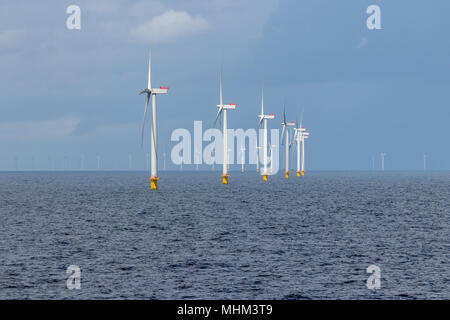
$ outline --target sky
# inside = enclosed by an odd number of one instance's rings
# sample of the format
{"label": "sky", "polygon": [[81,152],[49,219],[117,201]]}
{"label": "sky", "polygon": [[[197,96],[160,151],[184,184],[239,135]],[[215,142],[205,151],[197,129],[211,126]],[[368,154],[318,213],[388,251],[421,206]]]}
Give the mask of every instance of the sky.
{"label": "sky", "polygon": [[[303,111],[303,124],[312,132],[306,146],[307,168],[311,170],[372,170],[372,158],[378,171],[381,165],[380,152],[386,153],[386,170],[422,170],[425,152],[429,170],[450,170],[450,150],[447,141],[450,136],[450,83],[448,77],[450,69],[450,41],[448,37],[450,2],[442,0],[427,1],[335,0],[194,0],[132,1],[123,0],[35,1],[0,1],[0,170],[80,169],[82,157],[85,169],[96,169],[98,156],[104,170],[127,170],[131,154],[134,170],[144,170],[148,145],[141,146],[140,136],[145,98],[137,94],[146,86],[148,54],[152,46],[152,82],[154,86],[169,86],[169,95],[158,97],[159,150],[168,154],[175,144],[170,141],[170,135],[177,127],[193,131],[194,120],[202,120],[204,129],[212,126],[217,110],[219,73],[223,65],[224,102],[237,103],[237,109],[229,112],[229,128],[256,128],[260,109],[261,91],[264,85],[265,109],[277,117],[268,124],[272,128],[280,128],[284,104],[289,121],[294,121]],[[372,4],[381,8],[381,30],[368,30],[366,23],[369,16],[365,11]],[[66,8],[75,4],[81,8],[81,29],[68,30]]]}

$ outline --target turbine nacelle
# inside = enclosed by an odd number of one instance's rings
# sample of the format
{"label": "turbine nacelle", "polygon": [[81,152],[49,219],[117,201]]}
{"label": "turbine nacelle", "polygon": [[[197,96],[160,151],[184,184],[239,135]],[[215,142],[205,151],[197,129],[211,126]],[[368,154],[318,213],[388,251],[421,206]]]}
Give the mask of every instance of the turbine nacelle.
{"label": "turbine nacelle", "polygon": [[169,89],[168,87],[161,87],[159,88],[155,88],[151,89],[151,93],[154,94],[167,94]]}
{"label": "turbine nacelle", "polygon": [[158,88],[155,88],[151,89],[147,88],[143,89],[139,94],[140,95],[145,93],[148,94],[167,94],[169,88],[167,87],[162,87]]}
{"label": "turbine nacelle", "polygon": [[274,119],[275,117],[275,115],[274,114],[264,115],[265,114],[257,116],[261,119]]}
{"label": "turbine nacelle", "polygon": [[217,108],[222,109],[228,109],[232,110],[236,109],[237,104],[219,104],[218,103]]}

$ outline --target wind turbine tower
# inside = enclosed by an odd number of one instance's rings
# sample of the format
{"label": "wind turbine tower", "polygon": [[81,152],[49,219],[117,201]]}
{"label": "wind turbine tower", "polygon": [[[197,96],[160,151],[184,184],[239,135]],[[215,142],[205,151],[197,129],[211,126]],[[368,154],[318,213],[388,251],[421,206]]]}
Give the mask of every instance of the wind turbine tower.
{"label": "wind turbine tower", "polygon": [[257,141],[256,148],[256,170],[258,174],[259,172],[259,166],[260,162],[259,157],[259,153],[261,148],[262,147],[258,146],[258,142]]}
{"label": "wind turbine tower", "polygon": [[423,157],[423,161],[424,171],[427,171],[427,157],[428,157],[424,152]]}
{"label": "wind turbine tower", "polygon": [[163,156],[163,171],[166,171],[166,154],[164,151]]}
{"label": "wind turbine tower", "polygon": [[244,167],[245,157],[245,153],[246,149],[244,145],[241,148],[242,164],[241,171],[244,172]]}
{"label": "wind turbine tower", "polygon": [[379,154],[381,155],[381,170],[384,171],[385,167],[384,169],[385,165],[385,159],[386,153],[381,152],[383,153]]}
{"label": "wind turbine tower", "polygon": [[147,88],[146,88],[139,93],[142,94],[146,93],[146,101],[144,114],[144,118],[142,128],[141,141],[143,141],[144,130],[149,101],[151,96],[152,100],[152,121],[150,142],[151,144],[151,174],[150,178],[152,190],[157,190],[159,177],[158,179],[157,147],[157,113],[156,96],[159,94],[168,94],[168,87],[152,88],[151,81],[151,51],[150,53],[149,59],[148,80]]}
{"label": "wind turbine tower", "polygon": [[306,129],[302,127],[302,120],[299,124],[297,120],[297,126],[298,127],[294,128],[295,132],[295,136],[297,156],[297,172],[296,172],[298,177],[302,176],[302,161],[302,142],[303,138],[302,137],[306,130]]}
{"label": "wind turbine tower", "polygon": [[223,98],[222,77],[222,73],[220,73],[220,79],[219,100],[219,104],[217,105],[218,111],[216,118],[214,122],[214,126],[221,115],[223,114],[223,169],[222,180],[223,184],[228,184],[229,177],[228,164],[228,143],[227,130],[228,132],[227,125],[227,111],[236,109],[236,104],[223,104]]}
{"label": "wind turbine tower", "polygon": [[262,92],[261,109],[261,113],[258,117],[260,118],[258,125],[258,129],[263,121],[264,122],[263,133],[263,179],[264,181],[268,181],[268,167],[267,169],[268,161],[268,133],[267,120],[276,118],[274,114],[265,115],[264,112],[264,92]]}
{"label": "wind turbine tower", "polygon": [[301,132],[301,149],[302,147],[301,156],[301,175],[304,176],[305,174],[305,140],[309,138],[310,132],[308,132],[304,131],[306,132]]}
{"label": "wind turbine tower", "polygon": [[[282,146],[284,143],[285,147],[285,179],[289,179],[290,172],[289,165],[290,149],[291,145],[289,141],[289,131],[290,127],[294,127],[296,123],[294,122],[287,122],[286,119],[286,114],[285,110],[283,114],[282,131],[282,138],[281,136],[282,142]],[[283,138],[285,134],[285,140],[283,143]]]}

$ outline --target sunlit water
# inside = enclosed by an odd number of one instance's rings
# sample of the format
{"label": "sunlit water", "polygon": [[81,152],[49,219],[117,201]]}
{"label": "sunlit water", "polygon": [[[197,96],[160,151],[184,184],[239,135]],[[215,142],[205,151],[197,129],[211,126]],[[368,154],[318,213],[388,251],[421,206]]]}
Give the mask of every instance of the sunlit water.
{"label": "sunlit water", "polygon": [[[281,174],[266,183],[254,172],[248,173],[233,172],[228,187],[220,184],[220,172],[162,173],[158,192],[149,190],[149,182],[144,172],[99,173],[0,173],[0,299],[117,299],[126,298],[145,299],[224,298],[247,299],[375,299],[418,298],[450,299],[450,173],[309,173],[303,178],[292,177],[288,182]],[[367,267],[373,263],[381,268],[381,288],[377,290],[366,289]],[[81,269],[81,290],[68,290],[66,286],[68,265],[78,265]]]}

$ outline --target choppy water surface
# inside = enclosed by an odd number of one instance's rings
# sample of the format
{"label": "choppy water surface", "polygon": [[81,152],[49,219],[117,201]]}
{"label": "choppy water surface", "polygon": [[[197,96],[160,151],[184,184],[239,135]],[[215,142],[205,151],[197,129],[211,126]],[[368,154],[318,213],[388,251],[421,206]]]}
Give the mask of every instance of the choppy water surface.
{"label": "choppy water surface", "polygon": [[[413,298],[450,299],[450,173],[310,173],[302,179],[293,176],[288,182],[280,175],[265,183],[254,173],[232,173],[229,186],[220,185],[220,173],[161,173],[160,190],[152,193],[146,173],[0,173],[0,299],[116,299],[129,298],[144,299],[225,298],[248,299],[382,299]],[[371,291],[366,288],[366,267],[376,263],[381,269],[381,290]],[[78,264],[81,268],[81,290],[67,290],[66,285],[66,267]]]}

